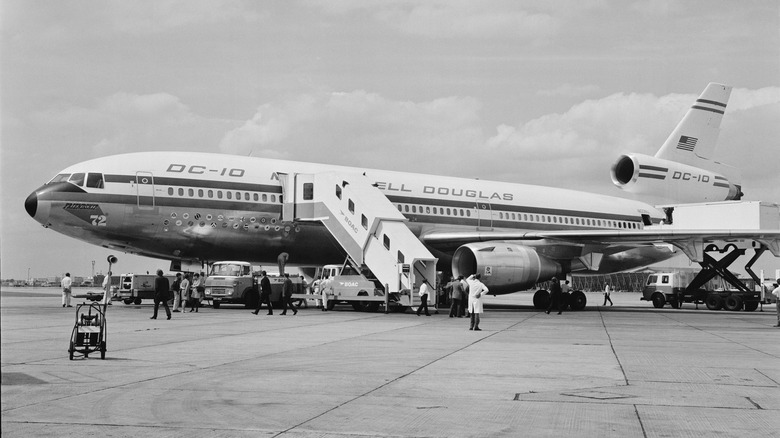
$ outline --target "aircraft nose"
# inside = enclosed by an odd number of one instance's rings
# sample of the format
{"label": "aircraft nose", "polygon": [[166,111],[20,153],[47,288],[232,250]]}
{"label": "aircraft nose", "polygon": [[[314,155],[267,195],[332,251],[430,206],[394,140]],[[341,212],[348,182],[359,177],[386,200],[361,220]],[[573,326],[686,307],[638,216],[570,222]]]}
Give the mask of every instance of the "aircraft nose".
{"label": "aircraft nose", "polygon": [[37,212],[38,206],[38,199],[37,192],[34,192],[29,195],[25,201],[25,208],[29,215],[34,218]]}

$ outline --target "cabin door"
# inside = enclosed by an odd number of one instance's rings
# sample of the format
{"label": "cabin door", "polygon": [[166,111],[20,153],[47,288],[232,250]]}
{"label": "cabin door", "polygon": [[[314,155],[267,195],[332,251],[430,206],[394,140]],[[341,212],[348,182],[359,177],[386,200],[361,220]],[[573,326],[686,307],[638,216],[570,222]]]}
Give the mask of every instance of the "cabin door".
{"label": "cabin door", "polygon": [[492,218],[492,208],[490,203],[486,201],[477,201],[475,207],[478,222],[477,226],[477,230],[481,230],[488,231],[493,229]]}
{"label": "cabin door", "polygon": [[137,172],[136,175],[137,203],[139,209],[144,209],[148,210],[153,209],[155,205],[154,190],[154,182],[152,172]]}

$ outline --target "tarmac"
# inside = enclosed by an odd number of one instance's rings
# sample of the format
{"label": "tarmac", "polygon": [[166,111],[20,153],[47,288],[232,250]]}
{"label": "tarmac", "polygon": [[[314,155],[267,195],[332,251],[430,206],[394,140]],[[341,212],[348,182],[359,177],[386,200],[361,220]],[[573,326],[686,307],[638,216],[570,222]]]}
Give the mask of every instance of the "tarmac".
{"label": "tarmac", "polygon": [[69,360],[67,352],[75,320],[75,308],[61,308],[58,288],[3,288],[0,300],[2,323],[2,436],[278,437],[677,437],[780,437],[780,336],[773,304],[754,312],[696,310],[689,304],[681,310],[654,308],[635,293],[613,293],[614,306],[601,307],[601,293],[589,293],[586,310],[548,315],[531,307],[531,293],[489,298],[479,332],[469,331],[466,318],[449,318],[445,309],[429,317],[406,313],[359,313],[344,305],[326,313],[312,307],[300,310],[297,316],[253,315],[241,306],[205,307],[197,313],[173,313],[173,320],[150,320],[153,306],[115,303],[107,309],[107,353],[104,361],[97,352],[88,358]]}

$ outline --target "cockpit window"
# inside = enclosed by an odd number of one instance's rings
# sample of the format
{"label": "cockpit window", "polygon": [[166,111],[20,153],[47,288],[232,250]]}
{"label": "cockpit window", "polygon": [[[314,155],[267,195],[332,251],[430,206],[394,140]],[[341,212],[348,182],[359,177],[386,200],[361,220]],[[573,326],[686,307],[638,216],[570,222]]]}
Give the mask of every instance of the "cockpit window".
{"label": "cockpit window", "polygon": [[83,173],[76,173],[72,175],[71,176],[68,181],[78,186],[83,186],[84,182],[85,174]]}
{"label": "cockpit window", "polygon": [[100,189],[104,187],[103,176],[101,173],[89,173],[87,177],[87,182],[86,186],[90,188],[96,188]]}
{"label": "cockpit window", "polygon": [[70,174],[59,174],[49,181],[50,185],[52,183],[63,182],[67,181],[70,176]]}

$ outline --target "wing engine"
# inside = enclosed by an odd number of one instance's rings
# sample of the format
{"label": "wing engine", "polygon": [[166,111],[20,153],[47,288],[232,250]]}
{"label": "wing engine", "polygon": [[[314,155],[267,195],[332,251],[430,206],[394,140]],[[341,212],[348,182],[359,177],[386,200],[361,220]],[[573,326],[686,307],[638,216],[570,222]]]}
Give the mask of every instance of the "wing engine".
{"label": "wing engine", "polygon": [[535,250],[529,247],[510,243],[496,242],[481,242],[467,244],[459,247],[453,255],[452,272],[455,277],[462,275],[466,277],[472,274],[478,273],[482,274],[482,281],[488,288],[491,294],[505,294],[527,289],[539,282],[548,280],[554,276],[562,274],[562,267],[558,263],[538,254]]}

